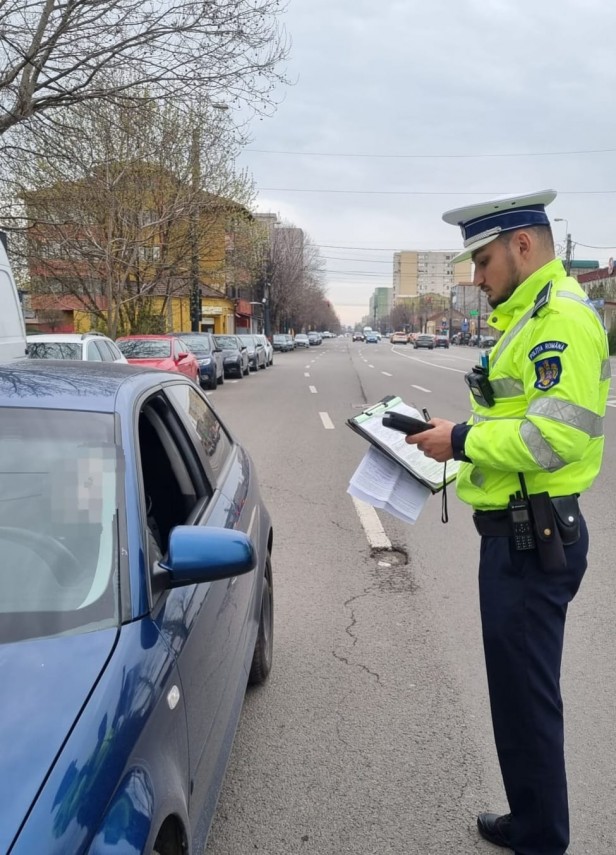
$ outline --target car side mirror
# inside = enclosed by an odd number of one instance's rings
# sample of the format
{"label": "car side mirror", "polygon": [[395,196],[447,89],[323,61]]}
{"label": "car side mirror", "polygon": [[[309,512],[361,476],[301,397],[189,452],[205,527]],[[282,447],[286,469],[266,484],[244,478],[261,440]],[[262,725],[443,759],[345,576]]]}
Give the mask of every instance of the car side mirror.
{"label": "car side mirror", "polygon": [[176,359],[176,363],[177,362],[185,361],[189,355],[187,352],[183,352],[179,353]]}

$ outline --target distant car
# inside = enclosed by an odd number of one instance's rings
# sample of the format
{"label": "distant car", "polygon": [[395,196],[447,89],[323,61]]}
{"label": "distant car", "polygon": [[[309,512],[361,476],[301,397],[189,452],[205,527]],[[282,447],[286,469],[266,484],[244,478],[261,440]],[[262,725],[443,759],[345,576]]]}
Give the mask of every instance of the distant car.
{"label": "distant car", "polygon": [[38,359],[53,359],[89,361],[126,364],[127,360],[114,342],[109,338],[99,333],[67,334],[39,334],[27,336],[28,357]]}
{"label": "distant car", "polygon": [[392,333],[390,337],[390,343],[395,344],[408,344],[408,334],[402,331],[397,331]]}
{"label": "distant car", "polygon": [[415,349],[422,348],[434,349],[435,343],[434,336],[431,334],[419,334],[414,338],[413,346]]}
{"label": "distant car", "polygon": [[223,364],[223,369],[226,376],[235,376],[240,379],[249,374],[249,360],[247,348],[241,341],[237,335],[228,334],[214,336],[216,343],[222,350]]}
{"label": "distant car", "polygon": [[487,336],[481,336],[479,342],[479,346],[483,348],[489,348],[494,347],[497,341],[495,337],[489,335]]}
{"label": "distant car", "polygon": [[258,334],[254,336],[263,346],[265,350],[266,360],[266,366],[272,366],[273,362],[274,350],[273,345],[270,341],[264,334]]}
{"label": "distant car", "polygon": [[179,337],[170,335],[134,335],[120,338],[115,341],[129,363],[145,367],[153,368],[182,374],[199,384],[199,364],[195,356]]}
{"label": "distant car", "polygon": [[284,334],[274,334],[272,340],[273,350],[281,352],[285,352],[293,350],[293,342],[291,337]]}
{"label": "distant car", "polygon": [[376,332],[370,332],[365,334],[365,339],[364,339],[366,343],[379,343],[379,337]]}
{"label": "distant car", "polygon": [[363,333],[359,332],[354,332],[352,336],[352,341],[354,342],[359,341],[363,342],[364,341],[364,337]]}
{"label": "distant car", "polygon": [[309,345],[316,346],[322,344],[322,337],[318,332],[314,331],[310,331],[308,334]]}
{"label": "distant car", "polygon": [[267,366],[267,358],[264,346],[257,338],[254,334],[240,334],[238,337],[242,343],[246,346],[248,355],[250,370],[257,372],[258,369],[265,369]]}
{"label": "distant car", "polygon": [[224,375],[223,354],[216,342],[214,334],[206,332],[187,332],[183,333],[172,333],[181,339],[195,356],[199,364],[199,376],[201,385],[205,388],[214,389],[220,384],[224,384]]}
{"label": "distant car", "polygon": [[42,363],[26,359],[0,367],[1,473],[0,532],[2,600],[2,683],[22,690],[5,692],[0,713],[3,741],[0,849],[3,853],[91,853],[201,853],[211,823],[248,684],[264,683],[271,668],[273,647],[272,523],[261,497],[253,463],[195,385],[183,377],[122,365],[75,361]]}
{"label": "distant car", "polygon": [[310,344],[309,340],[308,335],[301,333],[295,335],[294,341],[296,347],[309,348]]}
{"label": "distant car", "polygon": [[436,334],[434,338],[434,343],[435,347],[449,348],[449,339],[448,335],[444,334]]}

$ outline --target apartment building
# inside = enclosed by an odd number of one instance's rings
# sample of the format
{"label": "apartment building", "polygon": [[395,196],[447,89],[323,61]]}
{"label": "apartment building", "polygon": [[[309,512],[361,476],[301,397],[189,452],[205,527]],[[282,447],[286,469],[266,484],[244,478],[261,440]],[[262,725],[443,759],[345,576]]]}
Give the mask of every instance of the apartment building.
{"label": "apartment building", "polygon": [[394,253],[393,274],[393,299],[394,305],[398,300],[430,294],[436,294],[448,298],[453,286],[458,283],[471,281],[472,262],[469,260],[453,264],[452,260],[456,253],[452,251],[434,251],[408,250]]}
{"label": "apartment building", "polygon": [[393,289],[388,287],[380,287],[375,289],[370,298],[369,305],[369,312],[368,321],[375,329],[380,330],[382,324],[387,322],[393,305]]}

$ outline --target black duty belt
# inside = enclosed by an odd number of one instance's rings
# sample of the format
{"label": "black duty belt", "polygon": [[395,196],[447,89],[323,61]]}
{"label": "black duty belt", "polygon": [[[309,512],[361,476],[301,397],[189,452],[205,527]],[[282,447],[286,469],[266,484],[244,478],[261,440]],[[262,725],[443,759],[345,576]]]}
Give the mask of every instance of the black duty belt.
{"label": "black duty belt", "polygon": [[[509,515],[506,509],[486,511],[474,511],[473,520],[477,531],[481,536],[500,537],[512,537],[513,533]],[[577,502],[578,493],[570,496],[554,497],[551,501],[556,513],[556,522],[566,545],[577,540],[570,541],[566,533],[570,524],[579,525],[579,510]]]}
{"label": "black duty belt", "polygon": [[502,537],[511,537],[513,533],[509,516],[506,510],[496,510],[494,511],[476,511],[473,515],[473,520],[477,531],[481,536]]}

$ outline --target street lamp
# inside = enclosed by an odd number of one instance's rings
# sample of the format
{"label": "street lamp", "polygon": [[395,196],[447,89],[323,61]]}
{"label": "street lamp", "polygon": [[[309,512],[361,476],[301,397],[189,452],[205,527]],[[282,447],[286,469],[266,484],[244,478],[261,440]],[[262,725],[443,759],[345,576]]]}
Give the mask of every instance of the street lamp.
{"label": "street lamp", "polygon": [[565,218],[555,218],[554,222],[565,222],[566,226],[566,247],[565,264],[566,274],[570,276],[571,264],[572,244],[571,239],[571,235],[569,232],[568,220]]}

